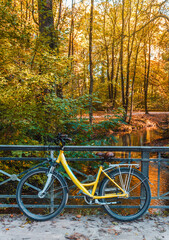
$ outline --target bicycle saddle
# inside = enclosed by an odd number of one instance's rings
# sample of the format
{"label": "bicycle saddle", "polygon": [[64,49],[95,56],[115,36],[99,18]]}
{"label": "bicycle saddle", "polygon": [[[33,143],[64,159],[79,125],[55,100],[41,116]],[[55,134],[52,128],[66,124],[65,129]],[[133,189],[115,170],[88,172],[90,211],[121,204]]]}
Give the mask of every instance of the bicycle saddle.
{"label": "bicycle saddle", "polygon": [[113,152],[105,152],[107,153],[103,152],[97,152],[96,155],[102,158],[107,159],[113,158],[115,155]]}

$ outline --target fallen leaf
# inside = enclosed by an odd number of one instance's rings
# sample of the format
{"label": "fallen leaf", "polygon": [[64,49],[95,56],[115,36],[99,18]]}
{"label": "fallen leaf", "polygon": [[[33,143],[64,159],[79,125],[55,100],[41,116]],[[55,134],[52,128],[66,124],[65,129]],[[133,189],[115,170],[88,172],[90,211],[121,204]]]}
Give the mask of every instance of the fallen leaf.
{"label": "fallen leaf", "polygon": [[79,233],[75,233],[69,236],[66,235],[65,237],[68,239],[73,240],[90,240],[84,235]]}

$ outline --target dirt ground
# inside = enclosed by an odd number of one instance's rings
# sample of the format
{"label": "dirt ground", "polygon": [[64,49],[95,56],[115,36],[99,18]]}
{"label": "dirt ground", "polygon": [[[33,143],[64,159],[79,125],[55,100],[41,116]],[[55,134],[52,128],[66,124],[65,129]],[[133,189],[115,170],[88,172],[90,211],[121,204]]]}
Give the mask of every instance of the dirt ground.
{"label": "dirt ground", "polygon": [[141,112],[136,112],[138,113],[134,113],[131,121],[131,125],[136,127],[140,126],[141,128],[148,127],[166,129],[168,126],[169,128],[169,112],[150,112],[149,114],[145,114]]}
{"label": "dirt ground", "polygon": [[[133,112],[132,118],[129,124],[120,124],[120,127],[116,130],[119,132],[129,132],[129,133],[135,130],[143,129],[148,128],[153,128],[155,129],[160,128],[166,130],[168,127],[169,129],[169,112],[149,112],[149,114],[145,114],[144,112]],[[93,114],[93,122],[96,123],[103,121],[107,119],[116,117],[110,112],[107,113],[103,111],[98,111]],[[83,118],[88,118],[88,115],[84,113]],[[127,123],[129,120],[129,118],[127,118]]]}
{"label": "dirt ground", "polygon": [[66,213],[62,216],[57,217],[52,220],[44,222],[36,222],[30,221],[22,215],[1,215],[0,218],[1,223],[0,226],[0,239],[3,240],[52,240],[52,239],[59,240],[64,240],[68,239],[75,240],[142,240],[169,240],[169,216],[164,217],[160,216],[155,216],[147,215],[133,222],[118,222],[106,215],[101,215],[97,216],[95,215],[87,216],[75,215]]}

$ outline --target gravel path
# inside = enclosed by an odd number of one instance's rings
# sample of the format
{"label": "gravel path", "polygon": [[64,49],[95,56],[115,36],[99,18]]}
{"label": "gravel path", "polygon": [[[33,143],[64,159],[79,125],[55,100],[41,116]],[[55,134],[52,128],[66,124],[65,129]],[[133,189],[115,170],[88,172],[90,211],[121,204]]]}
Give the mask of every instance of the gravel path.
{"label": "gravel path", "polygon": [[169,217],[153,216],[146,216],[140,219],[133,222],[126,223],[118,222],[106,215],[96,216],[95,215],[89,216],[85,216],[69,214],[65,214],[47,222],[33,222],[29,220],[25,217],[21,215],[1,215],[0,218],[1,223],[0,226],[0,240],[49,240],[47,239],[54,240],[64,240],[68,239],[77,240],[104,240],[102,239],[111,240],[169,240]]}

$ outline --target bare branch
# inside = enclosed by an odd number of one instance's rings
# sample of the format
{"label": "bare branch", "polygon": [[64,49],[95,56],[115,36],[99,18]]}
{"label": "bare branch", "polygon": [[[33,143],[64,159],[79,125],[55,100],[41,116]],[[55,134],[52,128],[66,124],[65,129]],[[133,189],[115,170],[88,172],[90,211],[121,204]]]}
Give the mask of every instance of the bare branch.
{"label": "bare branch", "polygon": [[150,20],[139,29],[133,32],[131,35],[133,35],[138,32],[142,30],[143,29],[152,22],[159,18],[164,18],[168,21],[169,21],[169,17],[165,15],[161,15],[163,14],[156,16]]}
{"label": "bare branch", "polygon": [[34,21],[38,26],[39,24],[36,20],[34,14],[34,0],[32,0],[32,16]]}

